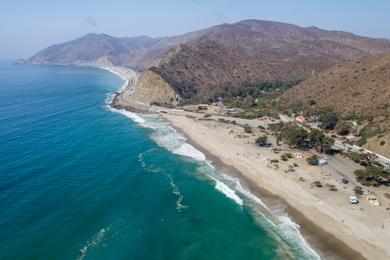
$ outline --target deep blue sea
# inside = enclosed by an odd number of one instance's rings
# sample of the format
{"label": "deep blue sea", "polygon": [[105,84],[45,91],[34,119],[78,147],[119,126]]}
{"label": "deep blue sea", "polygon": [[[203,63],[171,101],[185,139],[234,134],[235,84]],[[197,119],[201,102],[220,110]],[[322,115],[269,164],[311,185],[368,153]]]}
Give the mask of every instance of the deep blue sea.
{"label": "deep blue sea", "polygon": [[107,104],[113,93],[124,84],[124,79],[103,69],[59,66],[15,65],[11,62],[0,62],[0,259],[297,259],[316,259],[316,255],[303,241],[295,224],[285,215],[273,215],[260,199],[254,196],[241,186],[238,180],[219,172],[204,159],[204,155],[186,142],[185,138],[156,116],[137,115],[108,109]]}

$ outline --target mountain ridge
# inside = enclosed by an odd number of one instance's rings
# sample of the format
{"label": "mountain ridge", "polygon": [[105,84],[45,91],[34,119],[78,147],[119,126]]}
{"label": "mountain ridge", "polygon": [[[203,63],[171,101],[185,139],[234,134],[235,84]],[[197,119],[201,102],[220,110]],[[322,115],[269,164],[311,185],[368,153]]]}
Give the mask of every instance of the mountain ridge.
{"label": "mountain ridge", "polygon": [[390,51],[390,41],[367,38],[344,32],[333,33],[325,30],[301,27],[284,23],[252,20],[246,20],[233,24],[225,24],[212,27],[199,37],[194,39],[164,53],[158,65],[153,67],[153,71],[170,83],[175,90],[185,100],[192,100],[198,102],[203,102],[215,97],[217,87],[223,85],[239,85],[246,81],[252,83],[276,80],[289,81],[305,80],[313,73],[323,70],[346,59],[371,54]]}
{"label": "mountain ridge", "polygon": [[[56,64],[84,64],[124,66],[143,71],[149,71],[148,75],[157,79],[152,80],[145,77],[139,78],[148,82],[167,82],[180,97],[181,102],[202,102],[214,98],[217,94],[216,90],[221,86],[228,85],[235,86],[247,82],[253,83],[276,80],[289,81],[303,80],[315,73],[328,68],[346,59],[390,51],[390,40],[368,38],[343,31],[329,31],[313,27],[302,27],[286,23],[251,19],[229,24],[222,24],[176,36],[153,38],[143,36],[126,38],[118,38],[103,34],[88,34],[75,40],[51,46],[30,58],[29,62],[33,63]],[[139,82],[134,89],[136,93],[139,86],[147,87],[147,83]],[[156,100],[144,98],[143,102],[152,103]],[[162,103],[171,104],[168,98]]]}

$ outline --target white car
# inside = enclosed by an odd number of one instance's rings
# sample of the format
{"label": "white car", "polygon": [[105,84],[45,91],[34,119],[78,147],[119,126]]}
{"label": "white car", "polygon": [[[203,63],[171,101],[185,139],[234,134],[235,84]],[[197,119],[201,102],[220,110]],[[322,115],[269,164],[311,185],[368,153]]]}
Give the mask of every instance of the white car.
{"label": "white car", "polygon": [[356,196],[349,196],[349,202],[352,204],[358,204],[359,201],[358,200]]}

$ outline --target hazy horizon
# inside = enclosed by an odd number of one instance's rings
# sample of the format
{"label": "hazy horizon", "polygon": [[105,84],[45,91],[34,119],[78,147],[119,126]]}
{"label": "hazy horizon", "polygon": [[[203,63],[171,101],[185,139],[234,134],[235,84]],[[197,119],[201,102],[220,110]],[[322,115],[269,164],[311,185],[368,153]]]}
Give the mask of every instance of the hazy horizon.
{"label": "hazy horizon", "polygon": [[23,0],[15,1],[4,0],[0,5],[0,32],[3,39],[0,43],[0,59],[28,58],[40,50],[54,44],[75,39],[90,32],[97,33],[103,33],[117,37],[130,37],[143,35],[152,37],[171,36],[185,33],[224,23],[232,23],[247,19],[266,20],[289,23],[304,27],[315,26],[326,30],[345,31],[363,36],[390,39],[390,29],[388,23],[387,12],[390,8],[390,2],[378,0],[370,1],[354,1],[346,0],[341,2],[318,1],[314,2],[302,0],[287,3],[281,0],[273,1],[249,1],[193,0],[181,1],[175,0],[160,2],[151,0],[140,3],[133,1],[114,0],[109,3],[95,3],[90,0],[79,3],[73,0],[62,3],[54,3],[47,0],[39,0],[32,3]]}

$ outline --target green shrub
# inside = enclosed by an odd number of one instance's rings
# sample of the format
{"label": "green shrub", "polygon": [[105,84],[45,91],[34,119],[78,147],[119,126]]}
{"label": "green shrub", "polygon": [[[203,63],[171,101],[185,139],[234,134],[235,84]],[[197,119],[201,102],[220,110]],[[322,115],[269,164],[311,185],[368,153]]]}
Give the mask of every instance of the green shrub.
{"label": "green shrub", "polygon": [[320,181],[315,181],[310,185],[320,188],[324,187],[323,186]]}
{"label": "green shrub", "polygon": [[247,133],[252,133],[252,128],[249,126],[244,126],[244,132]]}
{"label": "green shrub", "polygon": [[368,166],[364,169],[360,169],[355,171],[354,173],[358,182],[359,182],[363,185],[368,186],[378,186],[382,184],[386,184],[386,179],[388,183],[389,179],[390,181],[390,171],[377,166]]}
{"label": "green shrub", "polygon": [[380,143],[381,146],[385,145],[385,143],[386,143],[383,139]]}
{"label": "green shrub", "polygon": [[318,159],[317,155],[313,155],[311,156],[306,159],[309,165],[317,165],[318,163]]}
{"label": "green shrub", "polygon": [[361,186],[356,186],[354,189],[355,194],[359,196],[363,195],[364,192]]}
{"label": "green shrub", "polygon": [[279,160],[275,159],[273,159],[272,158],[271,163],[279,163]]}
{"label": "green shrub", "polygon": [[352,93],[352,97],[355,97],[361,95],[361,93],[356,91]]}
{"label": "green shrub", "polygon": [[268,139],[266,135],[262,136],[261,136],[256,139],[255,142],[257,144],[260,146],[264,146],[268,143],[267,142]]}

